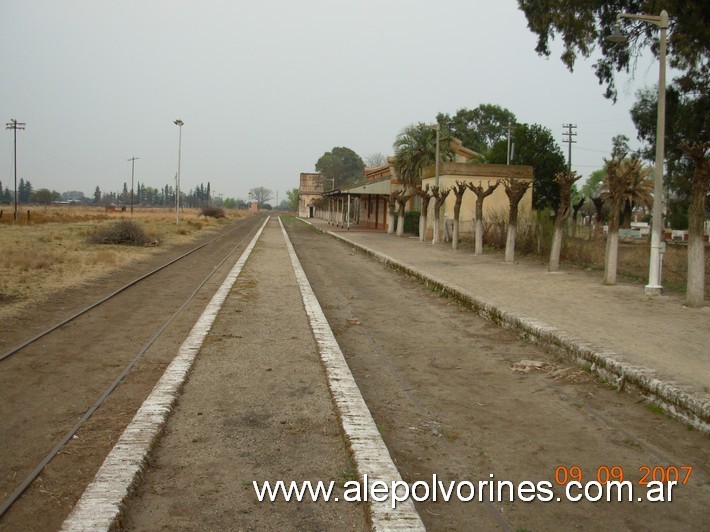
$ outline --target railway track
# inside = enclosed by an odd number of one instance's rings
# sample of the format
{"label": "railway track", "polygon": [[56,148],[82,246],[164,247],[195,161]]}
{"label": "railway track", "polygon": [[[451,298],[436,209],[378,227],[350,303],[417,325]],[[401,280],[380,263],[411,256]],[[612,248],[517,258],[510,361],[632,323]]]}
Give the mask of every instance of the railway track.
{"label": "railway track", "polygon": [[219,234],[165,256],[159,264],[146,264],[107,282],[102,294],[74,309],[58,308],[44,317],[39,328],[30,320],[13,331],[1,331],[14,340],[14,346],[0,353],[0,444],[3,450],[0,456],[0,528],[15,529],[31,520],[34,526],[56,528],[90,480],[116,439],[158,379],[200,311],[263,221],[263,217],[249,217],[221,230]]}

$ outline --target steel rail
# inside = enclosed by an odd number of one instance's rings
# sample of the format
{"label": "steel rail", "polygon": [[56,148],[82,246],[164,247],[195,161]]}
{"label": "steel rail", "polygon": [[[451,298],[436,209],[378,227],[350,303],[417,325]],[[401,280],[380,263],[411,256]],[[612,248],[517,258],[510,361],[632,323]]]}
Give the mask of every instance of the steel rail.
{"label": "steel rail", "polygon": [[[4,515],[7,511],[20,497],[41,473],[44,469],[100,407],[164,331],[178,316],[219,269],[242,245],[245,240],[255,231],[258,225],[249,229],[247,235],[243,237],[207,275],[184,302],[153,335],[95,402],[76,423],[59,441],[23,481],[0,505],[0,518]],[[109,299],[124,290],[149,276],[223,237],[223,234],[208,242],[169,262],[119,289],[109,296],[102,299],[97,303],[75,314],[71,318],[35,337],[32,341],[34,341]],[[30,343],[29,341],[14,350],[17,351]]]}

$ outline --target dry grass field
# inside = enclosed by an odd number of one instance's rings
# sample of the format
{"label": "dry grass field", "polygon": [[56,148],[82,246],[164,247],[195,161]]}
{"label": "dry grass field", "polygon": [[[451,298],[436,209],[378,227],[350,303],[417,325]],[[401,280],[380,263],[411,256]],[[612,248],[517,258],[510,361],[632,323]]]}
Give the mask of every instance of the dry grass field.
{"label": "dry grass field", "polygon": [[[102,207],[66,206],[51,206],[46,209],[40,207],[32,208],[28,222],[26,208],[21,212],[17,222],[13,222],[12,213],[6,209],[0,221],[0,319],[11,317],[31,305],[41,303],[50,293],[63,289],[69,289],[93,282],[127,264],[152,254],[160,253],[168,247],[188,242],[196,237],[221,226],[236,218],[247,216],[248,212],[225,210],[226,219],[218,219],[201,216],[199,209],[184,209],[180,214],[180,222],[177,226],[174,210],[156,208],[134,208],[134,212],[108,212]],[[141,226],[150,240],[158,243],[152,247],[98,244],[90,243],[97,231],[108,228],[120,220],[132,220]]]}

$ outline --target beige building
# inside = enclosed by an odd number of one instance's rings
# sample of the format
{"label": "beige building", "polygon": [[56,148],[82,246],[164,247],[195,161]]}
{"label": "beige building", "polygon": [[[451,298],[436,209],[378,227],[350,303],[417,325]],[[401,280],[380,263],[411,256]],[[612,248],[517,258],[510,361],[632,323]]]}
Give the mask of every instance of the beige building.
{"label": "beige building", "polygon": [[308,218],[313,218],[316,214],[316,208],[324,190],[323,181],[323,176],[319,173],[300,173],[299,200],[299,204],[298,213],[299,217]]}
{"label": "beige building", "polygon": [[[357,185],[323,194],[323,177],[319,174],[302,173],[299,206],[299,217],[321,217],[336,225],[356,225],[362,228],[388,230],[388,198],[393,191],[401,190],[403,186],[398,179],[394,166],[394,157],[388,157],[387,163],[381,166],[365,168],[365,179]],[[444,189],[453,187],[457,181],[486,186],[507,178],[533,180],[533,170],[531,166],[471,163],[478,154],[464,147],[459,139],[451,139],[451,147],[454,153],[454,161],[439,164],[439,186]],[[474,229],[476,195],[468,189],[463,196],[460,218],[460,233],[472,233]],[[484,202],[484,220],[494,213],[507,215],[509,203],[502,183]],[[450,193],[440,214],[453,221],[455,194]],[[435,166],[424,168],[422,179],[422,187],[433,187],[435,179]],[[519,203],[521,213],[532,210],[532,186]],[[407,211],[417,211],[421,209],[421,199],[415,196],[408,202]],[[432,229],[434,200],[429,202],[427,221],[428,230]]]}
{"label": "beige building", "polygon": [[[440,163],[439,187],[443,189],[450,188],[458,182],[472,183],[486,188],[490,185],[508,178],[533,181],[533,167],[521,165],[487,164],[477,164],[457,162]],[[490,196],[486,198],[483,204],[483,220],[490,219],[493,213],[507,215],[509,208],[509,201],[502,182]],[[476,196],[472,191],[468,190],[463,195],[459,220],[461,233],[472,233],[474,229]],[[447,198],[441,214],[450,220],[454,219],[454,206],[456,198],[452,191]],[[519,210],[521,214],[532,210],[532,186],[525,194],[519,204]],[[435,170],[434,166],[425,168],[422,178],[422,186],[434,187]],[[428,213],[427,225],[430,230],[432,226],[434,201],[430,201]]]}

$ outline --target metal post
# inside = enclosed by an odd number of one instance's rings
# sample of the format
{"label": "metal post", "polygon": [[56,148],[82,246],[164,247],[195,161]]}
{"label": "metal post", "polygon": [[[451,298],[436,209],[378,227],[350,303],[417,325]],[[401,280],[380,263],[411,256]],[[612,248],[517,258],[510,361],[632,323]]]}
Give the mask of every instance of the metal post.
{"label": "metal post", "polygon": [[131,215],[133,214],[134,196],[134,168],[135,160],[139,159],[140,158],[134,156],[130,159],[127,160],[132,162],[132,166],[131,191],[130,202],[131,200],[130,209]]}
{"label": "metal post", "polygon": [[660,32],[659,74],[657,122],[655,168],[654,189],[654,198],[652,210],[652,230],[649,269],[649,280],[645,288],[645,295],[658,295],[662,293],[661,277],[661,246],[663,225],[662,220],[663,176],[665,124],[666,78],[665,74],[666,64],[666,34],[668,26],[668,15],[665,10],[661,12],[659,24]]}
{"label": "metal post", "polygon": [[[658,295],[662,293],[661,276],[661,247],[663,224],[662,218],[663,184],[664,142],[665,138],[666,62],[666,48],[667,30],[669,26],[669,19],[667,11],[662,10],[659,16],[630,14],[617,14],[617,21],[623,18],[643,21],[657,26],[660,30],[658,99],[656,141],[654,188],[654,198],[652,210],[652,224],[649,269],[649,280],[644,289],[646,295]],[[618,25],[607,39],[612,42],[624,42],[625,39],[619,30]]]}
{"label": "metal post", "polygon": [[14,129],[14,221],[17,221],[18,198],[17,183],[17,129],[23,130],[25,129],[26,123],[19,122],[15,119],[11,119],[10,123],[6,123],[6,129]]}
{"label": "metal post", "polygon": [[178,119],[173,122],[179,126],[179,141],[178,164],[178,170],[176,178],[176,225],[179,225],[179,218],[180,196],[180,184],[181,162],[181,130],[184,123],[182,120]]}

